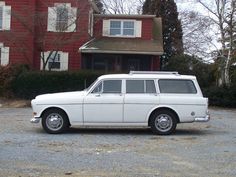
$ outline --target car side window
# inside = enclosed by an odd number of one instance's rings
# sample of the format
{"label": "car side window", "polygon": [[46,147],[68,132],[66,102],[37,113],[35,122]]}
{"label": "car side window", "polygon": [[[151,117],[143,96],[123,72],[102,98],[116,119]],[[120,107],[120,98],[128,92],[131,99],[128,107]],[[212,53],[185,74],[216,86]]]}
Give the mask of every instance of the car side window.
{"label": "car side window", "polygon": [[91,93],[121,93],[121,89],[122,81],[120,80],[107,80],[103,81],[97,85]]}
{"label": "car side window", "polygon": [[126,93],[144,93],[144,80],[127,80],[126,83]]}
{"label": "car side window", "polygon": [[146,80],[146,93],[156,93],[156,90],[154,80]]}
{"label": "car side window", "polygon": [[122,83],[121,80],[107,80],[103,81],[103,89],[102,93],[121,93],[121,87]]}
{"label": "car side window", "polygon": [[194,81],[189,80],[171,79],[161,79],[157,82],[159,83],[160,92],[163,93],[167,93],[184,94],[196,94],[197,92],[196,88],[193,82]]}
{"label": "car side window", "polygon": [[102,82],[100,82],[93,90],[91,93],[101,93],[102,89]]}
{"label": "car side window", "polygon": [[156,90],[154,80],[127,80],[126,83],[126,93],[156,93]]}

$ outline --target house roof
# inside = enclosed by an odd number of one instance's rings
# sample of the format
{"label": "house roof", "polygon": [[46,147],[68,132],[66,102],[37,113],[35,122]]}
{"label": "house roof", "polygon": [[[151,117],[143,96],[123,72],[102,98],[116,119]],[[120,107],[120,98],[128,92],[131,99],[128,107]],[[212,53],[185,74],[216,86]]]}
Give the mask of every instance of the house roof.
{"label": "house roof", "polygon": [[120,54],[134,54],[155,55],[162,55],[163,53],[163,48],[162,41],[158,40],[147,40],[127,38],[102,38],[98,39],[94,39],[88,42],[81,47],[79,48],[80,52],[85,53],[101,53]]}

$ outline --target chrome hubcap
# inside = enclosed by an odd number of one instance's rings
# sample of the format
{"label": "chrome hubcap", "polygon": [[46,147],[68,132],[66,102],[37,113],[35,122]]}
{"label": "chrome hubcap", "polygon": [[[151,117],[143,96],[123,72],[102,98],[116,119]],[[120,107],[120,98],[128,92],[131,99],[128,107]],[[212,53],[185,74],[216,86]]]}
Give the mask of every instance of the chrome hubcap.
{"label": "chrome hubcap", "polygon": [[160,116],[159,114],[155,120],[155,125],[158,130],[162,132],[165,132],[170,130],[173,124],[172,119],[169,115],[165,114],[161,114]]}
{"label": "chrome hubcap", "polygon": [[59,130],[63,125],[63,120],[62,116],[56,113],[53,113],[49,115],[48,116],[46,119],[46,124],[49,129],[55,131]]}

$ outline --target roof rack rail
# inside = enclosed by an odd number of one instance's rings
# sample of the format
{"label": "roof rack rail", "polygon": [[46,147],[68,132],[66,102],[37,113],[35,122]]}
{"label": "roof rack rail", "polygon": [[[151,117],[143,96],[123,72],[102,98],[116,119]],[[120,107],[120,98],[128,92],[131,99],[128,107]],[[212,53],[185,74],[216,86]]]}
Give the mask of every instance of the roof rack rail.
{"label": "roof rack rail", "polygon": [[179,75],[179,73],[175,71],[170,71],[172,72],[167,71],[169,72],[165,71],[130,71],[129,74],[172,74]]}

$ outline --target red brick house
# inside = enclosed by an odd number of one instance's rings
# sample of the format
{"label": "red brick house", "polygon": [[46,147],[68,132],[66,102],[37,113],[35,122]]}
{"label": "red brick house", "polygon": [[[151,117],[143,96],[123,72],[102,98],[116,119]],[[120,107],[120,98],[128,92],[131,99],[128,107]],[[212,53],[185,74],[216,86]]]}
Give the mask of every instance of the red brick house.
{"label": "red brick house", "polygon": [[117,71],[140,70],[160,70],[160,61],[159,57],[163,52],[161,19],[150,15],[105,15],[99,14],[98,8],[92,1],[88,0],[21,0],[17,1],[13,0],[0,1],[0,64],[4,65],[20,63],[27,64],[35,69],[49,69],[57,71],[87,69],[94,70]]}

